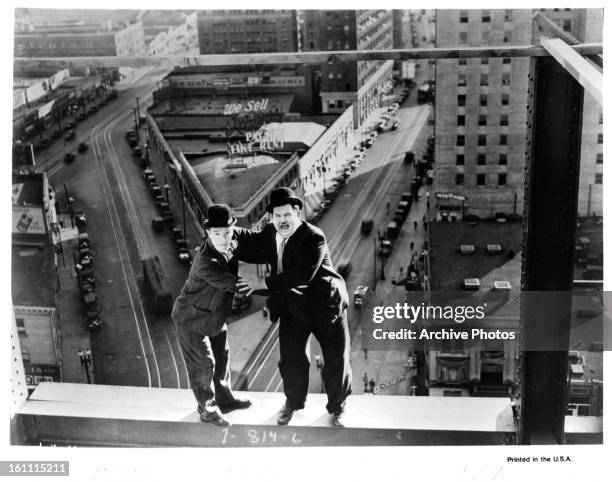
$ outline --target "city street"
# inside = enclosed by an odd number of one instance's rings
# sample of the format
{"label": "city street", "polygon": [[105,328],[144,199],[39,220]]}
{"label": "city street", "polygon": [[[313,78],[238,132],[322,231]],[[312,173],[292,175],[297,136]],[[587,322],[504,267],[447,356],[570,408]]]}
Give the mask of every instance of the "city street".
{"label": "city street", "polygon": [[[143,293],[141,258],[158,254],[165,271],[172,296],[176,296],[187,274],[187,266],[179,262],[169,235],[154,234],[151,228],[151,220],[157,213],[153,200],[146,187],[141,171],[124,137],[125,131],[134,126],[133,108],[136,104],[136,97],[140,98],[141,113],[144,113],[156,81],[166,70],[159,68],[120,93],[120,99],[79,125],[77,139],[66,145],[56,144],[37,156],[39,169],[48,169],[51,185],[55,188],[64,211],[69,206],[62,186],[67,185],[71,196],[75,199],[74,210],[84,210],[87,217],[87,230],[91,239],[94,255],[94,269],[100,306],[100,316],[104,324],[102,332],[90,334],[93,357],[94,379],[96,383],[143,386],[185,388],[189,386],[180,349],[168,314],[159,315],[153,311]],[[78,155],[77,161],[69,165],[63,164],[63,155],[84,140],[90,147],[87,153]],[[63,319],[82,316],[79,306],[69,306],[62,314]],[[67,254],[65,270],[71,270],[75,285],[72,257]],[[200,237],[188,225],[193,241]],[[69,361],[71,353],[64,353],[64,359]]]}

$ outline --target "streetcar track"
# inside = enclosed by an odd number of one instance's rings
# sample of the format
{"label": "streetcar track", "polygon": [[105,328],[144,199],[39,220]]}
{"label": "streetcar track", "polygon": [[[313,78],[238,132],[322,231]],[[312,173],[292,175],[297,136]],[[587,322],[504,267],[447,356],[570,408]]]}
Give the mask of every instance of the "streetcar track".
{"label": "streetcar track", "polygon": [[92,129],[91,136],[92,149],[94,152],[94,158],[98,168],[98,176],[100,180],[106,206],[111,224],[112,231],[116,242],[116,247],[119,255],[120,263],[125,281],[131,309],[137,330],[144,362],[147,372],[149,387],[152,387],[152,378],[147,355],[133,300],[126,271],[125,264],[121,250],[114,219],[111,211],[109,199],[114,204],[112,197],[112,192],[107,193],[107,187],[104,183],[103,174],[104,169],[98,157],[97,151],[102,155],[101,149],[97,143],[97,139],[94,134],[95,129]]}
{"label": "streetcar track", "polygon": [[[121,164],[115,146],[112,142],[110,133],[112,124],[107,127],[105,135],[105,141],[109,150],[112,154],[110,161],[111,166],[119,183],[120,193],[126,208],[130,224],[137,244],[138,258],[139,259],[153,252],[151,245],[145,235],[140,222],[140,218],[137,213],[124,172],[121,168]],[[176,368],[177,376],[177,388],[181,388],[180,372],[178,368],[168,333],[168,329],[164,325],[163,330],[164,334],[167,339],[171,355]],[[176,343],[178,347],[178,351],[182,354],[177,334],[173,331],[172,338]],[[189,385],[185,362],[183,357],[183,367],[185,371],[185,376]],[[117,119],[117,123],[130,113],[126,112]],[[146,316],[143,308],[143,316],[148,330],[148,324]],[[143,104],[146,103],[146,95],[143,99]]]}

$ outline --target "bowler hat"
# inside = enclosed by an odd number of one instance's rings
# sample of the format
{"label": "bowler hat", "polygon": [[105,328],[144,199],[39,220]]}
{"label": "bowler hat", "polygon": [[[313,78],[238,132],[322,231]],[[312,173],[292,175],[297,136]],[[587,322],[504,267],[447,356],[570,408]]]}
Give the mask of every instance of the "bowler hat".
{"label": "bowler hat", "polygon": [[295,193],[289,188],[283,187],[272,190],[270,197],[270,202],[265,210],[272,214],[273,208],[289,204],[294,205],[298,205],[300,209],[304,206],[301,200],[295,196]]}
{"label": "bowler hat", "polygon": [[231,216],[231,212],[229,206],[225,204],[217,204],[209,206],[207,213],[207,219],[204,223],[205,229],[216,228],[226,228],[234,225],[237,221],[235,217]]}

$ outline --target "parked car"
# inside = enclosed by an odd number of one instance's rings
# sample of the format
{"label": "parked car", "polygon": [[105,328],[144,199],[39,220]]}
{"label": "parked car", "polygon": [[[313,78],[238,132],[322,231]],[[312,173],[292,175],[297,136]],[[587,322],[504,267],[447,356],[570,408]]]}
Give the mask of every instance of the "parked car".
{"label": "parked car", "polygon": [[84,142],[80,142],[78,147],[77,150],[79,153],[83,153],[87,151],[89,146],[88,145],[88,144]]}
{"label": "parked car", "polygon": [[372,231],[374,223],[372,218],[366,218],[368,219],[363,219],[361,225],[361,233],[365,235],[367,235]]}
{"label": "parked car", "polygon": [[369,289],[365,286],[359,285],[356,289],[354,293],[354,305],[359,308],[361,307],[364,301],[364,299]]}

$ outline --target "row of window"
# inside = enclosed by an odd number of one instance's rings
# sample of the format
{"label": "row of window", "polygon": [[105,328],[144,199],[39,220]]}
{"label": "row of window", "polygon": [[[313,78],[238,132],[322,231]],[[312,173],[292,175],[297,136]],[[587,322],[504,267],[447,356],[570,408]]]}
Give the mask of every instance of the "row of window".
{"label": "row of window", "polygon": [[[478,117],[478,126],[484,126],[488,125],[487,122],[487,115],[481,113]],[[509,126],[509,116],[506,114],[501,114],[499,124],[501,126]],[[466,126],[466,115],[457,115],[457,126]]]}
{"label": "row of window", "polygon": [[[507,184],[507,173],[499,173],[497,176],[497,185],[502,186]],[[486,181],[487,175],[482,173],[476,175],[476,185],[481,186],[486,185]],[[458,187],[464,185],[465,179],[465,175],[461,173],[457,174],[456,175],[455,183]]]}
{"label": "row of window", "polygon": [[[467,74],[463,73],[459,73],[457,79],[457,86],[467,86]],[[489,75],[485,73],[481,73],[480,78],[480,86],[489,86]],[[502,73],[502,85],[510,85],[510,73]]]}
{"label": "row of window", "polygon": [[[479,106],[488,106],[488,96],[493,94],[479,94]],[[457,105],[461,107],[466,105],[466,101],[467,97],[464,93],[457,96]],[[509,105],[509,94],[501,94],[501,106],[505,106]]]}
{"label": "row of window", "polygon": [[[468,44],[468,32],[459,32],[459,44]],[[503,43],[510,43],[512,40],[512,32],[509,30],[503,32]],[[482,31],[480,41],[487,44],[490,40],[490,31]]]}
{"label": "row of window", "polygon": [[[506,153],[500,153],[498,156],[498,165],[508,165],[508,158]],[[487,161],[487,155],[483,153],[479,153],[477,156],[477,165],[486,165]],[[465,165],[465,154],[456,154],[456,165]]]}
{"label": "row of window", "polygon": [[[477,145],[480,146],[487,146],[487,134],[479,134],[477,140],[478,138]],[[508,145],[508,134],[499,134],[499,145]],[[457,135],[456,140],[456,146],[465,146],[465,135]]]}
{"label": "row of window", "polygon": [[[477,153],[477,165],[487,165],[487,154],[483,153]],[[498,165],[508,165],[508,158],[506,153],[499,153],[498,156]],[[465,154],[456,154],[456,165],[461,166],[465,165]],[[596,153],[596,164],[603,164],[603,153]]]}
{"label": "row of window", "polygon": [[[460,58],[457,62],[459,66],[466,66],[468,62],[468,59],[464,58]],[[480,62],[483,66],[489,64],[489,57],[481,57]],[[502,64],[511,64],[512,62],[512,58],[508,57],[503,57],[502,60]]]}
{"label": "row of window", "polygon": [[[481,10],[481,23],[491,23],[491,10]],[[459,19],[460,23],[468,23],[469,18],[467,10],[459,10]],[[513,10],[506,9],[504,12],[504,21],[509,22],[513,20]]]}

